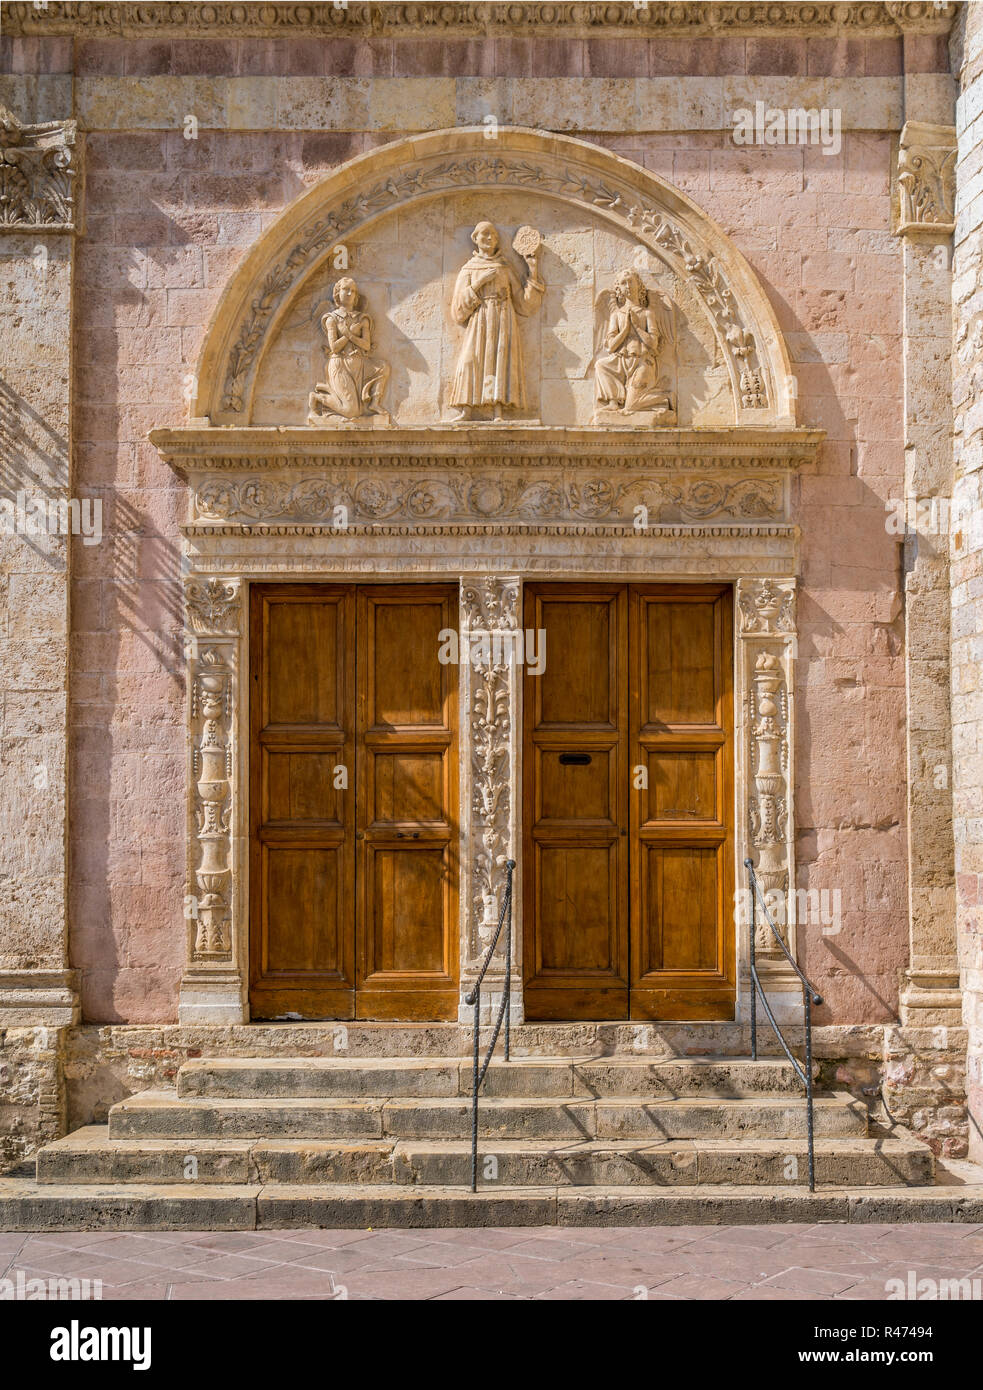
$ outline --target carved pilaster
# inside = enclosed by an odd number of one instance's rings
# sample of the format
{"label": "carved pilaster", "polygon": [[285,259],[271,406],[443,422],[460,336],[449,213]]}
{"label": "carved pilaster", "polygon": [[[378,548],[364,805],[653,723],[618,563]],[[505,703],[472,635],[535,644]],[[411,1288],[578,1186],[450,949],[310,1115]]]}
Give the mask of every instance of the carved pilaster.
{"label": "carved pilaster", "polygon": [[952,236],[955,226],[955,188],[956,134],[955,127],[908,121],[901,132],[897,182],[898,190],[896,228],[897,234],[939,240]]}
{"label": "carved pilaster", "polygon": [[72,231],[75,221],[74,186],[77,174],[76,153],[76,121],[69,121],[30,125],[21,124],[9,109],[0,105],[0,232],[47,231]]}
{"label": "carved pilaster", "polygon": [[[466,742],[462,768],[462,807],[467,821],[463,835],[466,857],[462,903],[462,992],[478,967],[497,926],[507,860],[516,857],[517,740],[519,736],[518,694],[521,669],[515,658],[519,613],[519,580],[513,577],[475,576],[461,581],[462,705]],[[518,961],[518,879],[513,906],[513,960]],[[503,975],[504,961],[495,960],[487,973],[493,977]]]}
{"label": "carved pilaster", "polygon": [[[747,579],[738,583],[738,600],[744,728],[743,751],[744,823],[742,827],[761,891],[769,903],[785,909],[771,913],[794,954],[794,853],[792,791],[793,730],[791,665],[795,643],[795,579]],[[759,920],[755,944],[756,954],[764,960],[782,961],[782,953],[766,924]]]}
{"label": "carved pilaster", "polygon": [[237,929],[241,891],[236,872],[240,821],[237,721],[241,623],[240,582],[229,578],[190,579],[185,589],[188,651],[189,750],[188,887],[186,902],[188,962],[182,986],[180,1014],[182,1021],[238,1022],[243,1018],[242,989],[238,963],[245,955]]}

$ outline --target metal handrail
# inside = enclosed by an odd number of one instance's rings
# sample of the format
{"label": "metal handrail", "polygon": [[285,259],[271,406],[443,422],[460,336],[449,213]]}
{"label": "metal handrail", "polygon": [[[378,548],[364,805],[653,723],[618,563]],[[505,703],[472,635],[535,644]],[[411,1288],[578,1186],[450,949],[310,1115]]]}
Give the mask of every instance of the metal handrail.
{"label": "metal handrail", "polygon": [[[466,1004],[474,1006],[472,1090],[472,1127],[471,1192],[477,1192],[478,1100],[479,1090],[487,1072],[502,1026],[503,1018],[505,1022],[504,1059],[510,1060],[510,1019],[513,874],[516,866],[514,860],[508,860],[505,865],[506,873],[506,886],[495,934],[487,949],[483,963],[471,991],[465,997]],[[486,1055],[479,1071],[479,1042],[481,986],[497,946],[504,921],[506,925],[505,948],[505,979],[502,999]]]}
{"label": "metal handrail", "polygon": [[[806,1090],[809,1181],[809,1192],[815,1192],[814,1122],[811,1006],[823,1004],[822,998],[793,958],[786,943],[774,924],[758,885],[752,860],[748,857],[744,861],[751,887],[750,951],[750,969],[753,986],[750,999],[752,1060],[757,1060],[757,1027],[756,1004],[759,993],[764,1011],[788,1059]],[[756,906],[759,902],[766,921],[786,958],[801,982],[803,988],[806,1057],[804,1069],[792,1053],[770,1007],[756,968]]]}

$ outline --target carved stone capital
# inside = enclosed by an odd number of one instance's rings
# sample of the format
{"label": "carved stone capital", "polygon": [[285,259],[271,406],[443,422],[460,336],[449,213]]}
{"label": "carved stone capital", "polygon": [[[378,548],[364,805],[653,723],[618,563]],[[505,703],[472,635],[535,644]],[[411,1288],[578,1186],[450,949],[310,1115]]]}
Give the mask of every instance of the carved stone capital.
{"label": "carved stone capital", "polygon": [[896,234],[943,239],[952,235],[955,228],[955,192],[956,132],[954,127],[908,121],[901,132],[897,183],[898,193]]}
{"label": "carved stone capital", "polygon": [[76,122],[72,120],[39,124],[21,124],[7,107],[0,106],[0,232],[65,232],[73,230],[75,224],[74,183],[77,175]]}
{"label": "carved stone capital", "polygon": [[751,580],[742,582],[739,593],[739,606],[740,628],[742,635],[751,633],[772,634],[794,632],[795,583],[791,580],[774,580],[766,578],[761,580]]}

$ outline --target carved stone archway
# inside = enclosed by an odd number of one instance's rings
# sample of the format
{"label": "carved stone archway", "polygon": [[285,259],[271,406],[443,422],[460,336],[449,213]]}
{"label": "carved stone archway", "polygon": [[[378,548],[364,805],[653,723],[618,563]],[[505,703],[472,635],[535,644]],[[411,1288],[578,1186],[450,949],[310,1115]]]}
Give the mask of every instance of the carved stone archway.
{"label": "carved stone archway", "polygon": [[[245,1020],[248,904],[244,673],[248,659],[245,602],[249,582],[283,579],[458,579],[461,628],[510,629],[518,620],[523,580],[547,577],[727,581],[736,585],[737,864],[751,852],[767,888],[794,887],[792,792],[794,616],[798,547],[795,474],[815,454],[822,432],[795,429],[795,390],[782,337],[764,292],[731,242],[690,200],[640,168],[583,142],[521,130],[504,131],[495,143],[481,131],[456,130],[400,141],[345,165],[294,203],[262,237],[230,281],[212,321],[199,364],[195,416],[187,428],[153,432],[154,445],[188,483],[189,511],[183,534],[188,622],[188,955],[179,1011],[182,1021],[227,1023]],[[600,429],[521,425],[366,428],[260,427],[251,423],[257,373],[295,299],[338,242],[389,213],[458,188],[491,192],[507,188],[591,212],[685,276],[726,363],[734,418],[728,429]],[[473,978],[496,869],[519,844],[520,683],[508,665],[485,672],[461,668],[461,992]],[[776,1010],[794,1013],[800,998],[773,961]],[[747,917],[738,912],[739,960],[747,959]]]}

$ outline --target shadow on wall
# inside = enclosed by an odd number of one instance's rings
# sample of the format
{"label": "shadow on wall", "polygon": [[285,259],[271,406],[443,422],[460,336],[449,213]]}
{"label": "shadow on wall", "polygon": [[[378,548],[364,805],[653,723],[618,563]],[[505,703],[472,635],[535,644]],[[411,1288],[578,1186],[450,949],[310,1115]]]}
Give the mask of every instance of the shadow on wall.
{"label": "shadow on wall", "polygon": [[[117,326],[97,332],[96,351],[77,354],[74,424],[75,484],[83,494],[102,500],[104,534],[100,545],[72,547],[72,646],[70,726],[71,796],[70,943],[72,965],[81,971],[82,1018],[97,1022],[159,1022],[161,1001],[183,965],[183,848],[185,829],[185,775],[183,743],[175,747],[174,729],[183,730],[184,675],[183,604],[180,581],[180,538],[169,524],[167,509],[155,515],[170,488],[148,472],[141,458],[143,418],[152,403],[120,401],[118,385],[126,370],[119,350],[127,329]],[[112,298],[115,313],[142,307],[146,294],[127,280],[122,266],[116,283],[99,288]],[[78,247],[82,303],[96,265],[86,265],[86,251],[103,249],[83,240]]]}

